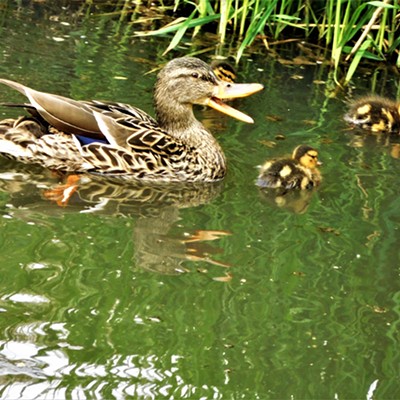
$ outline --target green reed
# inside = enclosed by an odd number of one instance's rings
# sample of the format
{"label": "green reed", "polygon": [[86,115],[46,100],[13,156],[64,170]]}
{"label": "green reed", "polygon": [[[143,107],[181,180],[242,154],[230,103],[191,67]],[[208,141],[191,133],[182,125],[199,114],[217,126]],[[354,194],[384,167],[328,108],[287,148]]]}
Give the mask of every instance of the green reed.
{"label": "green reed", "polygon": [[216,1],[199,0],[195,3],[189,0],[175,0],[174,8],[178,14],[181,9],[186,11],[186,15],[181,15],[171,23],[159,29],[135,33],[139,35],[162,35],[175,33],[165,53],[175,48],[188,33],[196,35],[201,29],[218,33],[218,49],[222,54],[227,40],[235,43],[235,57],[238,62],[243,53],[258,45],[269,47],[279,41],[290,39],[305,40],[322,46],[326,51],[328,60],[333,64],[336,82],[348,83],[362,59],[383,62],[391,62],[400,67],[400,37],[397,33],[400,27],[400,0],[365,1],[365,0],[223,0]]}
{"label": "green reed", "polygon": [[[160,0],[155,4],[149,0],[114,0],[84,0],[73,4],[89,17],[118,18],[119,32],[125,32],[125,36],[132,35],[132,30],[141,30],[133,34],[137,36],[156,35],[170,35],[171,40],[164,54],[174,49],[190,36],[195,37],[201,30],[217,34],[215,46],[218,55],[235,56],[237,63],[245,52],[258,51],[269,51],[280,43],[287,41],[305,41],[317,45],[326,61],[332,64],[336,83],[348,84],[360,62],[390,63],[400,68],[400,0],[367,1],[363,0],[179,0]],[[0,17],[5,16],[7,7],[13,0],[0,0]],[[69,4],[68,0],[60,0],[58,6]],[[172,21],[160,28],[155,27],[167,20]],[[18,3],[22,4],[22,0],[14,0]],[[179,16],[171,18],[171,14]]]}

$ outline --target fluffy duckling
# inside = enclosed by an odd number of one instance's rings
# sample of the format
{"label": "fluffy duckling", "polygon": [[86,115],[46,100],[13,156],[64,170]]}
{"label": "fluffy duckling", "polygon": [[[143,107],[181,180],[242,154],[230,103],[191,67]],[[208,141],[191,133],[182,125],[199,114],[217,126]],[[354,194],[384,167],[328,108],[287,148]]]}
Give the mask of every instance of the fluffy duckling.
{"label": "fluffy duckling", "polygon": [[223,60],[215,60],[211,62],[211,67],[213,70],[218,79],[231,83],[235,82],[237,78],[237,75],[235,70],[230,63],[227,62]]}
{"label": "fluffy duckling", "polygon": [[378,96],[370,96],[359,99],[352,104],[348,113],[344,117],[345,121],[359,128],[373,132],[400,134],[400,103],[393,100]]}
{"label": "fluffy duckling", "polygon": [[318,160],[318,153],[316,149],[307,145],[299,145],[294,150],[291,158],[276,159],[265,162],[265,164],[261,166],[258,178],[256,184],[261,188],[279,188],[284,190],[295,189],[305,190],[310,189],[319,184],[321,180],[321,176],[317,166],[321,164]]}

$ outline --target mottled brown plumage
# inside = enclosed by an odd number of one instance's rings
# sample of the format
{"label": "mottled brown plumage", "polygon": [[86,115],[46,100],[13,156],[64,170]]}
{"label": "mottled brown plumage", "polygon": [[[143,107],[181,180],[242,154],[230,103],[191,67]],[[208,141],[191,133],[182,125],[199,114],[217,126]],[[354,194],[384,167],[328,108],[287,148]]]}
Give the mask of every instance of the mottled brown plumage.
{"label": "mottled brown plumage", "polygon": [[222,81],[217,79],[210,66],[196,58],[185,57],[171,60],[160,72],[157,78],[154,95],[156,119],[137,108],[125,104],[94,101],[78,101],[52,94],[36,91],[18,83],[3,79],[0,82],[19,91],[29,99],[29,105],[24,105],[33,116],[0,121],[0,154],[27,163],[38,163],[48,168],[70,172],[84,172],[127,179],[163,182],[213,181],[222,179],[226,172],[226,160],[221,148],[214,137],[195,117],[193,111],[193,104],[207,105],[245,122],[253,122],[251,118],[227,105],[221,100],[248,96],[262,89],[261,84],[235,84]]}

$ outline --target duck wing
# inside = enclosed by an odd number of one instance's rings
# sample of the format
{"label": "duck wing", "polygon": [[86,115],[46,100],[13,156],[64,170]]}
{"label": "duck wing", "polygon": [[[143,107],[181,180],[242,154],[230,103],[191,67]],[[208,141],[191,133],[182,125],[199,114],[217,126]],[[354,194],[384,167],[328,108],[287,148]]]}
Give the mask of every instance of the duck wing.
{"label": "duck wing", "polygon": [[155,119],[148,114],[142,110],[138,108],[125,103],[114,102],[93,100],[82,102],[89,106],[96,111],[101,112],[106,112],[106,115],[116,118],[132,118],[141,121],[150,125],[151,126],[156,126],[158,125]]}
{"label": "duck wing", "polygon": [[31,104],[45,121],[47,121],[50,125],[63,132],[68,133],[81,135],[96,138],[100,138],[103,136],[98,127],[91,108],[87,104],[61,96],[53,94],[37,91],[16,82],[0,78],[0,82],[18,91],[26,96],[29,100]]}
{"label": "duck wing", "polygon": [[79,101],[53,94],[42,92],[35,90],[16,82],[5,79],[0,79],[0,82],[18,91],[26,96],[29,100],[31,104],[8,104],[11,106],[18,106],[27,108],[34,116],[37,112],[45,121],[58,130],[67,133],[97,139],[104,139],[104,136],[95,117],[94,112],[106,112],[109,117],[120,118],[128,117],[137,119],[151,125],[156,125],[156,121],[142,110],[123,103],[105,102],[95,100],[91,101]]}
{"label": "duck wing", "polygon": [[139,179],[163,181],[178,180],[180,175],[190,180],[201,180],[202,178],[198,172],[199,166],[195,159],[198,155],[196,151],[156,126],[151,127],[145,121],[141,121],[136,118],[115,118],[108,116],[106,112],[95,112],[93,112],[100,128],[107,140],[108,144],[94,142],[79,147],[82,156],[87,162],[85,167],[87,171],[117,177],[128,173],[131,177]]}

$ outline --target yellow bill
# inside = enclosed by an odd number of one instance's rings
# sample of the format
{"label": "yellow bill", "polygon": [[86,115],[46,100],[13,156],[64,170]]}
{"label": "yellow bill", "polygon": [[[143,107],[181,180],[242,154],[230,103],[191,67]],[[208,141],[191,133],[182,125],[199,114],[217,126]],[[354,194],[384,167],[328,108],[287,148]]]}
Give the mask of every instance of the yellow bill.
{"label": "yellow bill", "polygon": [[223,102],[223,100],[229,100],[239,98],[246,97],[255,93],[263,89],[263,85],[256,83],[244,84],[246,83],[241,84],[222,82],[216,87],[214,93],[212,97],[205,100],[205,104],[221,112],[239,120],[248,123],[254,123],[254,120],[249,116],[237,110]]}

